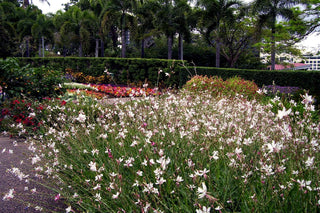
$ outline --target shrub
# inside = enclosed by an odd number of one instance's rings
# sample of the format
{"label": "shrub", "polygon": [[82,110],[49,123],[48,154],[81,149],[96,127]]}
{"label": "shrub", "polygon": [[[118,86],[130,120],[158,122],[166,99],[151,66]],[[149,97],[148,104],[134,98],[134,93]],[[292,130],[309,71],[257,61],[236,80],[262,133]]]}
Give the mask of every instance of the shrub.
{"label": "shrub", "polygon": [[187,82],[184,88],[192,92],[198,93],[199,92],[208,92],[213,95],[223,94],[227,95],[231,95],[233,96],[237,94],[245,95],[247,97],[251,97],[255,96],[259,88],[258,87],[254,82],[245,80],[239,77],[236,77],[230,78],[225,81],[221,78],[217,76],[213,76],[209,77],[205,76],[199,76],[197,75]]}
{"label": "shrub", "polygon": [[7,94],[9,98],[24,96],[29,97],[40,99],[47,96],[54,96],[63,93],[61,86],[63,82],[62,73],[58,71],[49,69],[44,67],[32,68],[28,65],[23,67],[20,66],[17,59],[11,58],[5,59],[7,60],[0,59],[0,82],[2,83],[3,91]]}

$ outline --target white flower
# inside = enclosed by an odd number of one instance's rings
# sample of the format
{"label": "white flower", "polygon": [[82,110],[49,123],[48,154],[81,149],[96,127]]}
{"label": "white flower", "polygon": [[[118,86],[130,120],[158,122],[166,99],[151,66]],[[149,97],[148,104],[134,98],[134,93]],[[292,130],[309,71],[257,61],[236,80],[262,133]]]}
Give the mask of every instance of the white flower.
{"label": "white flower", "polygon": [[271,152],[277,153],[282,149],[283,145],[280,143],[276,143],[273,141],[270,143],[266,144],[267,148],[269,149],[269,153],[273,153]]}
{"label": "white flower", "polygon": [[278,110],[278,112],[277,116],[280,120],[281,119],[284,117],[288,116],[291,112],[291,108],[287,110],[286,110],[285,106],[282,110]]}
{"label": "white flower", "polygon": [[313,99],[311,95],[310,97],[308,94],[306,94],[302,96],[304,98],[302,102],[304,104],[309,104],[313,103]]}
{"label": "white flower", "polygon": [[166,160],[165,157],[167,156],[162,156],[159,160],[155,161],[160,164],[161,164],[161,168],[164,170],[166,170],[167,165],[169,164],[171,160],[170,160],[169,156]]}
{"label": "white flower", "polygon": [[91,151],[92,155],[96,154],[97,156],[99,154],[99,150],[98,149],[94,149]]}
{"label": "white flower", "polygon": [[14,197],[13,192],[14,194],[14,189],[10,189],[8,193],[6,194],[5,195],[2,200],[6,201],[7,200],[12,199]]}
{"label": "white flower", "polygon": [[94,162],[90,161],[89,166],[91,171],[97,171],[96,162]]}
{"label": "white flower", "polygon": [[70,205],[67,209],[66,207],[66,213],[72,212],[72,209]]}
{"label": "white flower", "polygon": [[207,188],[204,182],[202,182],[202,188],[200,187],[199,186],[197,190],[198,196],[198,198],[201,199],[205,197],[207,193]]}
{"label": "white flower", "polygon": [[177,176],[176,181],[178,183],[183,182],[184,181],[182,177],[181,176]]}
{"label": "white flower", "polygon": [[211,207],[207,207],[203,206],[202,209],[198,209],[197,208],[196,213],[210,213]]}
{"label": "white flower", "polygon": [[97,194],[93,197],[97,198],[94,200],[99,202],[100,200],[101,202],[101,197],[100,193],[96,193]]}
{"label": "white flower", "polygon": [[213,151],[212,154],[212,156],[210,156],[210,159],[218,160],[220,158],[218,156],[219,152],[217,151]]}
{"label": "white flower", "polygon": [[80,113],[78,117],[75,119],[82,123],[85,122],[86,118],[86,115],[82,113]]}
{"label": "white flower", "polygon": [[311,167],[313,165],[314,161],[314,157],[308,157],[307,161],[305,162],[306,166],[307,167]]}
{"label": "white flower", "polygon": [[120,193],[118,191],[117,193],[112,195],[112,199],[117,199],[119,197]]}
{"label": "white flower", "polygon": [[157,185],[161,185],[167,181],[162,177],[161,178],[157,180],[155,184]]}

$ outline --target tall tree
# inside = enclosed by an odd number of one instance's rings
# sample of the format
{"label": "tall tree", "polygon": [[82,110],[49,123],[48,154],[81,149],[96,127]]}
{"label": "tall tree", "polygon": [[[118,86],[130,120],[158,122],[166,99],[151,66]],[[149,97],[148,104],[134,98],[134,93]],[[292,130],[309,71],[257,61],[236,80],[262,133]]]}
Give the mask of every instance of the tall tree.
{"label": "tall tree", "polygon": [[41,13],[41,9],[40,11],[36,6],[31,5],[25,9],[19,8],[17,10],[17,16],[19,20],[17,23],[17,32],[19,36],[20,41],[22,45],[23,46],[25,42],[26,52],[26,56],[29,57],[30,55],[30,49],[32,38],[32,34],[31,30],[33,25],[34,25],[37,18]]}
{"label": "tall tree", "polygon": [[236,10],[242,4],[237,0],[198,0],[197,4],[202,11],[202,16],[200,21],[200,25],[201,25],[204,31],[205,36],[208,42],[216,48],[216,67],[220,67],[220,59],[221,37],[220,39],[221,32],[220,27],[221,23],[225,21],[229,21],[234,19]]}
{"label": "tall tree", "polygon": [[292,9],[293,6],[297,5],[300,1],[298,0],[255,0],[253,3],[253,10],[255,14],[258,14],[258,26],[260,29],[264,27],[271,29],[271,69],[274,70],[275,68],[275,61],[276,49],[275,38],[276,30],[277,18],[281,18],[287,20],[289,20],[295,18],[294,13]]}
{"label": "tall tree", "polygon": [[153,11],[155,11],[156,7],[156,3],[157,2],[153,1],[139,0],[141,1],[138,1],[134,11],[135,13],[137,22],[136,23],[136,37],[137,43],[140,43],[141,47],[141,58],[145,58],[145,53],[146,39],[151,37],[156,34],[155,26],[153,21],[154,17],[154,15]]}
{"label": "tall tree", "polygon": [[0,5],[0,57],[3,58],[14,55],[15,49],[15,44],[16,34],[15,19],[17,7],[18,5],[11,2],[1,2]]}
{"label": "tall tree", "polygon": [[44,57],[44,49],[45,38],[52,40],[53,30],[54,28],[52,20],[47,17],[46,15],[40,14],[37,18],[31,29],[31,32],[34,39],[38,41],[39,45],[39,57]]}
{"label": "tall tree", "polygon": [[[120,26],[119,27],[121,31],[121,57],[124,58],[126,57],[126,50],[127,44],[129,40],[128,35],[129,37],[129,30],[132,25],[133,25],[133,21],[134,17],[132,13],[136,3],[136,0],[109,0],[108,2],[106,14],[108,14],[106,18],[110,21],[117,22],[118,22]],[[119,18],[115,20],[108,19],[107,17],[111,16]]]}
{"label": "tall tree", "polygon": [[227,59],[229,67],[234,67],[241,54],[245,52],[250,48],[250,51],[254,51],[253,45],[256,43],[254,23],[250,17],[244,17],[240,15],[234,22],[225,22],[221,23],[221,54]]}

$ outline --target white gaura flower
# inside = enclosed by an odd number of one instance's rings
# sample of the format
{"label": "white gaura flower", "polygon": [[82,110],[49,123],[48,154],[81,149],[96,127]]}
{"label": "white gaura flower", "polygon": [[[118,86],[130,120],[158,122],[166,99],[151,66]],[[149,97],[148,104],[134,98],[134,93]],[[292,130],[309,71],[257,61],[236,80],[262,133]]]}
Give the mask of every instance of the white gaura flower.
{"label": "white gaura flower", "polygon": [[3,199],[2,200],[6,201],[12,199],[14,197],[13,192],[14,194],[14,189],[10,189],[8,193],[4,195]]}
{"label": "white gaura flower", "polygon": [[112,199],[118,199],[118,198],[120,194],[118,191],[117,193],[112,195]]}
{"label": "white gaura flower", "polygon": [[198,198],[201,199],[205,197],[207,193],[207,188],[204,182],[202,182],[202,187],[198,187],[197,191],[198,195]]}
{"label": "white gaura flower", "polygon": [[97,171],[96,162],[94,162],[90,161],[89,166],[91,171],[95,171],[93,172]]}
{"label": "white gaura flower", "polygon": [[161,168],[164,170],[166,170],[167,165],[169,164],[171,160],[170,160],[169,156],[166,160],[165,157],[167,156],[162,156],[159,160],[155,161],[160,164],[161,164]]}
{"label": "white gaura flower", "polygon": [[279,143],[274,142],[276,141],[271,141],[273,142],[266,144],[267,148],[269,151],[269,153],[274,153],[272,152],[276,153],[279,153],[282,148],[283,148],[283,144]]}
{"label": "white gaura flower", "polygon": [[305,163],[306,167],[311,167],[314,163],[314,157],[308,157],[307,161]]}
{"label": "white gaura flower", "polygon": [[311,95],[310,97],[308,94],[306,94],[302,96],[303,98],[303,99],[302,103],[305,104],[309,104],[313,103],[313,99]]}
{"label": "white gaura flower", "polygon": [[288,116],[291,112],[291,108],[287,110],[286,110],[285,106],[282,110],[278,110],[277,118],[282,119],[284,117]]}
{"label": "white gaura flower", "polygon": [[73,211],[70,205],[67,209],[66,207],[66,213],[72,212]]}
{"label": "white gaura flower", "polygon": [[198,209],[197,208],[196,213],[210,213],[211,207],[209,207],[203,206],[202,209]]}
{"label": "white gaura flower", "polygon": [[86,120],[86,115],[84,113],[80,113],[78,117],[75,119],[78,120],[80,123],[84,123]]}

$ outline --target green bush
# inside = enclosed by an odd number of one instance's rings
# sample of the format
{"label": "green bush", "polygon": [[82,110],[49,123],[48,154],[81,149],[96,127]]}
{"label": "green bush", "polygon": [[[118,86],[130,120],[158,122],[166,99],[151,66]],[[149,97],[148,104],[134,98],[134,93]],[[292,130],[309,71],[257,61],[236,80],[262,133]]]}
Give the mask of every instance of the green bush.
{"label": "green bush", "polygon": [[[96,77],[103,75],[106,71],[112,74],[114,82],[121,85],[127,85],[131,84],[138,85],[145,82],[149,82],[149,86],[163,85],[163,87],[178,86],[179,84],[179,67],[180,61],[159,59],[122,58],[94,58],[64,57],[66,58],[59,57],[55,58],[21,58],[19,63],[23,66],[29,64],[33,67],[48,66],[61,71],[70,70],[74,72],[82,72],[84,75]],[[161,70],[164,72],[159,72]]]}
{"label": "green bush", "polygon": [[60,71],[54,70],[44,67],[31,67],[28,65],[24,66],[20,66],[17,59],[11,58],[5,59],[7,60],[0,59],[0,81],[3,88],[3,91],[7,94],[9,98],[16,97],[24,96],[34,98],[38,98],[50,96],[54,96],[63,92],[60,86],[63,83],[62,74]]}

